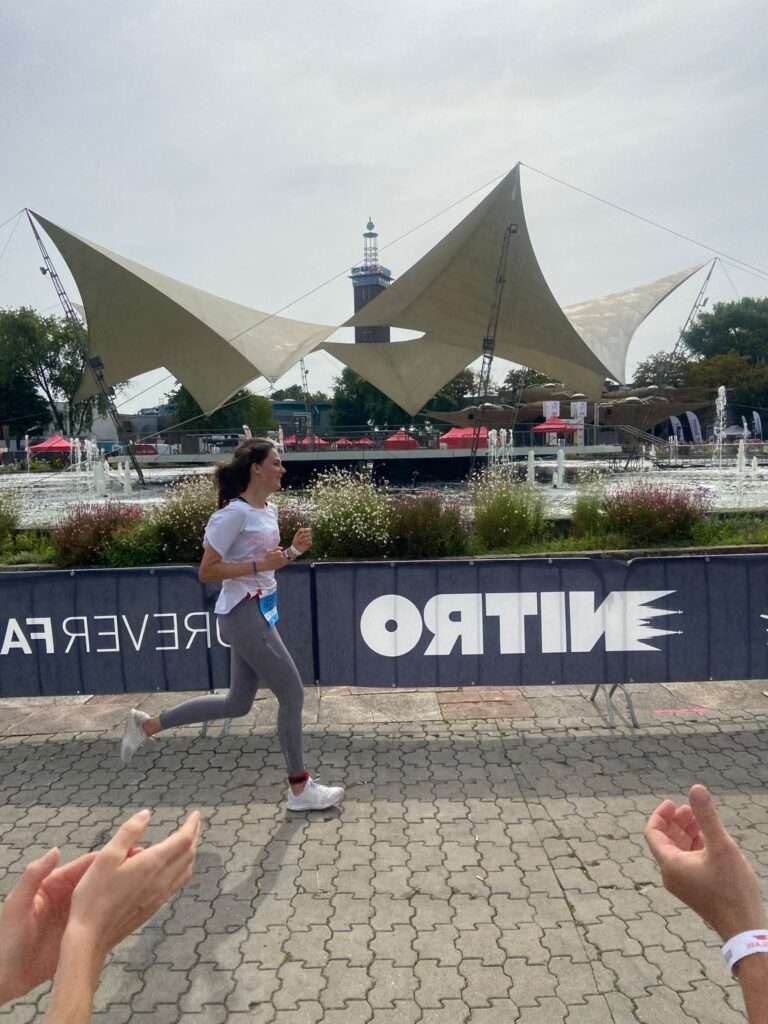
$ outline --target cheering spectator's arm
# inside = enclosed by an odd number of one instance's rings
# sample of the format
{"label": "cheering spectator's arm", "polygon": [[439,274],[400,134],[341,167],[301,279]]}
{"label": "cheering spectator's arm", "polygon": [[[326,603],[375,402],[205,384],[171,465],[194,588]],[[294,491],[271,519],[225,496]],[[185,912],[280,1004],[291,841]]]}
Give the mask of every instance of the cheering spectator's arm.
{"label": "cheering spectator's arm", "polygon": [[[689,803],[677,807],[670,799],[661,803],[652,814],[645,829],[645,838],[660,868],[664,887],[688,906],[719,934],[724,943],[744,932],[768,933],[768,917],[755,872],[723,825],[712,797],[703,785],[694,785],[689,792]],[[768,1024],[768,956],[765,952],[743,957],[735,965],[735,972],[741,987],[750,1024]]]}

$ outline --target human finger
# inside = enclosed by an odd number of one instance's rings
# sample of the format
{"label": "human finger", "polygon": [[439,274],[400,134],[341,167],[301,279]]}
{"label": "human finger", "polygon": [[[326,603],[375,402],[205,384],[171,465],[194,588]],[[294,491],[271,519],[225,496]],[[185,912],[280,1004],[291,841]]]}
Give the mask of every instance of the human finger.
{"label": "human finger", "polygon": [[707,844],[720,844],[732,841],[720,818],[716,805],[711,795],[705,786],[698,784],[691,787],[689,794],[689,800],[692,811],[696,819],[700,831]]}
{"label": "human finger", "polygon": [[690,838],[693,841],[700,837],[700,830],[698,822],[689,805],[687,804],[679,808],[675,818],[676,822],[679,826]]}
{"label": "human finger", "polygon": [[10,895],[15,899],[30,903],[43,882],[55,868],[60,858],[60,851],[56,848],[52,848],[46,854],[27,865],[19,881]]}
{"label": "human finger", "polygon": [[146,853],[147,857],[151,855],[154,861],[158,862],[160,867],[171,864],[198,848],[201,831],[201,820],[199,811],[192,811],[182,826],[165,839],[154,845]]}
{"label": "human finger", "polygon": [[127,858],[131,849],[135,848],[145,831],[151,816],[151,811],[144,809],[134,814],[121,825],[110,841],[106,844],[101,852],[100,856],[106,860],[117,860],[121,862]]}
{"label": "human finger", "polygon": [[74,888],[93,863],[98,852],[92,852],[81,856],[52,872],[45,880],[44,884],[46,888],[60,886]]}

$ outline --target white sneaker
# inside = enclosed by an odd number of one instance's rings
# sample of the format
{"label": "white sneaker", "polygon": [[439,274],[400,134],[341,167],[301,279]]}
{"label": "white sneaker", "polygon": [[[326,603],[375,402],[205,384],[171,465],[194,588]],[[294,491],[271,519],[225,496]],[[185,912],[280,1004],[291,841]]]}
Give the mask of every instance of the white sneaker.
{"label": "white sneaker", "polygon": [[150,718],[148,714],[136,709],[131,709],[122,740],[121,745],[121,759],[124,764],[128,763],[136,752],[149,738],[142,727],[142,723]]}
{"label": "white sneaker", "polygon": [[338,805],[344,797],[344,788],[340,786],[323,786],[310,778],[306,783],[303,790],[300,794],[295,794],[289,787],[287,799],[288,810],[295,811],[322,810]]}

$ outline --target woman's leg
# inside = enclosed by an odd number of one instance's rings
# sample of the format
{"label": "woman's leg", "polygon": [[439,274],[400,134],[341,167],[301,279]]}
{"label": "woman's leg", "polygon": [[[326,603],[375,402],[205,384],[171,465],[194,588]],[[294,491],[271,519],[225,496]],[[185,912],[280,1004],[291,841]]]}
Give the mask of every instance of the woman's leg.
{"label": "woman's leg", "polygon": [[[248,624],[249,629],[238,629],[233,646],[254,675],[258,677],[264,687],[270,689],[277,699],[279,704],[277,724],[278,737],[290,779],[304,775],[302,715],[304,695],[304,688],[294,661],[284,644],[276,628],[267,624],[258,608],[257,602],[253,602],[257,613]],[[222,634],[228,644],[231,640]]]}
{"label": "woman's leg", "polygon": [[220,617],[219,625],[222,638],[230,647],[230,688],[225,695],[208,695],[189,700],[164,711],[156,719],[147,719],[143,724],[144,731],[151,736],[162,730],[192,724],[241,717],[249,712],[254,702],[258,683],[258,675],[239,651],[243,638],[252,628],[253,616],[255,602],[243,601],[229,613]]}

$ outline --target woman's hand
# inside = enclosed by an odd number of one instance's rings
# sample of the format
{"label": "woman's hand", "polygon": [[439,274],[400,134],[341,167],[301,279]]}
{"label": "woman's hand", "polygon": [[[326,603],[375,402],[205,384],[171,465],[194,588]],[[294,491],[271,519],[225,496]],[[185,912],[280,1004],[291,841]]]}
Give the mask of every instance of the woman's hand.
{"label": "woman's hand", "polygon": [[87,854],[62,867],[57,867],[60,856],[58,849],[52,849],[42,857],[30,863],[16,885],[7,896],[0,915],[0,1004],[22,996],[53,976],[57,967],[62,937],[68,921],[73,891],[96,858],[96,853]]}
{"label": "woman's hand", "polygon": [[272,571],[280,569],[287,565],[289,561],[281,547],[268,552],[254,563],[254,567],[260,572]]}
{"label": "woman's hand", "polygon": [[200,812],[192,812],[182,826],[163,841],[131,856],[131,852],[141,839],[150,819],[149,811],[141,811],[126,821],[111,840],[96,856],[74,891],[64,941],[71,939],[79,945],[85,943],[103,956],[146,921],[190,879],[194,865],[201,834]]}
{"label": "woman's hand", "polygon": [[302,555],[311,548],[313,540],[311,527],[301,527],[295,534],[292,541],[292,547],[297,550]]}

